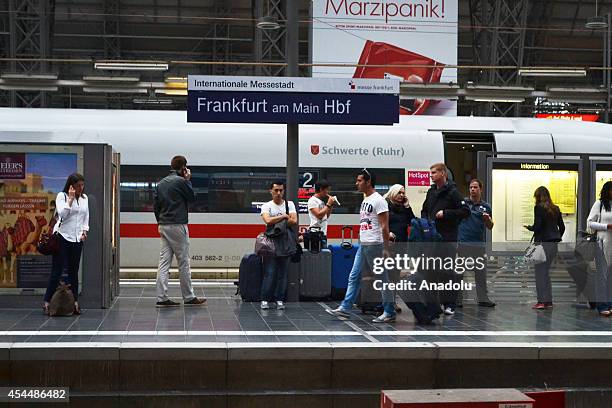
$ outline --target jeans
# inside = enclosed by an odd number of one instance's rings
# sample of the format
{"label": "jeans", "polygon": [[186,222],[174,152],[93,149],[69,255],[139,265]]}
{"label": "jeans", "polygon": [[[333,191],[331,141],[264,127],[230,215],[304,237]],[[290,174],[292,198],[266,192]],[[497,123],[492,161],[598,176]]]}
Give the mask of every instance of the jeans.
{"label": "jeans", "polygon": [[261,290],[261,299],[264,301],[285,301],[288,281],[288,272],[290,257],[273,257],[269,258],[264,258],[264,275]]}
{"label": "jeans", "polygon": [[361,278],[361,244],[357,249],[351,271],[349,275],[347,289],[345,297],[340,306],[344,310],[350,310],[355,301],[355,299],[359,291]]}
{"label": "jeans", "polygon": [[555,242],[542,242],[543,248],[546,255],[546,261],[535,265],[535,275],[536,283],[537,303],[552,303],[552,288],[549,271],[550,271],[550,267],[558,251],[558,244]]}
{"label": "jeans", "polygon": [[601,248],[603,244],[600,240],[597,243],[598,247],[595,252],[596,273],[595,290],[595,296],[598,311],[609,310],[612,306],[612,266],[607,263],[604,252]]}
{"label": "jeans", "polygon": [[52,264],[52,269],[48,286],[44,298],[44,302],[50,302],[52,296],[55,292],[59,284],[63,272],[66,270],[68,275],[68,281],[75,300],[78,301],[78,273],[83,243],[67,241],[61,234],[58,234],[59,244],[59,252],[53,255]]}
{"label": "jeans", "polygon": [[[358,250],[359,260],[357,259],[357,255],[351,272],[349,276],[349,282],[345,298],[340,307],[345,310],[350,310],[360,287],[361,270],[373,271],[374,259],[379,258],[383,256],[383,244],[362,244]],[[384,312],[388,315],[395,315],[394,300],[393,292],[389,290],[382,290],[382,301]],[[388,273],[385,269],[382,274],[375,276],[375,280],[381,280],[384,284],[390,281],[388,277]]]}

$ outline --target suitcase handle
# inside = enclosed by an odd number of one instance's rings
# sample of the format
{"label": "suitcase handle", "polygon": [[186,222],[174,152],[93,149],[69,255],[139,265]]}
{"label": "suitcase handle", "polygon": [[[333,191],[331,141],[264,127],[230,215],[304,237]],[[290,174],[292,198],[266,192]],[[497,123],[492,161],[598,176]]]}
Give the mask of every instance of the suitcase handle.
{"label": "suitcase handle", "polygon": [[[340,244],[342,248],[349,249],[352,247],[353,243],[353,227],[351,226],[346,226],[346,225],[341,228],[341,244]],[[345,231],[348,229],[350,232],[350,241],[347,241],[345,237]]]}

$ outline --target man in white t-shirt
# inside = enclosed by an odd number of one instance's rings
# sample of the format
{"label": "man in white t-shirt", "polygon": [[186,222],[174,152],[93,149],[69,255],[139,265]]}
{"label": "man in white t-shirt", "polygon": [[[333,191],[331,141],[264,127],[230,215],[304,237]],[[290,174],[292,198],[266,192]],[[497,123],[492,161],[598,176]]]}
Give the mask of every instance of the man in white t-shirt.
{"label": "man in white t-shirt", "polygon": [[[364,169],[358,173],[356,184],[358,191],[364,193],[365,197],[360,208],[360,236],[361,268],[353,268],[349,277],[347,292],[344,299],[339,307],[329,312],[333,315],[348,318],[350,310],[358,293],[361,279],[361,271],[365,268],[372,272],[375,258],[387,256],[389,243],[388,206],[386,201],[375,189],[375,177],[368,169]],[[396,315],[392,293],[385,289],[382,293],[384,313],[372,321],[376,323],[390,323],[395,321]],[[383,282],[388,282],[388,277],[386,271],[379,276]]]}
{"label": "man in white t-shirt", "polygon": [[[277,309],[281,310],[285,308],[284,303],[286,295],[287,283],[287,278],[290,256],[276,256],[272,257],[265,257],[263,261],[264,265],[264,275],[261,290],[261,309],[269,309],[269,302],[276,301]],[[273,181],[270,186],[270,191],[272,200],[264,204],[261,209],[261,216],[267,227],[269,227],[286,220],[288,233],[294,233],[289,228],[297,225],[298,221],[297,213],[294,203],[290,201],[285,202],[284,197],[284,181]]]}
{"label": "man in white t-shirt", "polygon": [[328,220],[331,215],[334,203],[335,203],[334,197],[330,196],[331,185],[325,180],[320,180],[315,183],[315,193],[308,201],[308,212],[310,223],[309,227],[319,227],[323,233],[327,236],[327,230]]}

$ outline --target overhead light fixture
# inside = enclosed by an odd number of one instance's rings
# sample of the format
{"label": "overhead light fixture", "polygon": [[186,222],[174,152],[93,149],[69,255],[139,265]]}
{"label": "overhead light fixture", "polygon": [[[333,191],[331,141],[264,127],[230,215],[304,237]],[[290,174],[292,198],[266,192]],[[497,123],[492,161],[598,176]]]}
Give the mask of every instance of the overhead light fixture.
{"label": "overhead light fixture", "polygon": [[148,98],[147,98],[135,98],[131,101],[135,104],[157,105],[168,105],[173,104],[173,100],[171,99]]}
{"label": "overhead light fixture", "polygon": [[108,82],[112,83],[125,82],[138,82],[141,78],[137,76],[83,76],[82,80],[89,82]]}
{"label": "overhead light fixture", "polygon": [[281,28],[281,26],[277,20],[277,19],[269,15],[268,15],[260,18],[259,18],[257,23],[256,24],[257,28],[261,29],[262,30],[276,30]]}
{"label": "overhead light fixture", "polygon": [[482,102],[503,103],[520,103],[525,101],[525,98],[503,97],[482,97],[466,96],[465,99],[468,100],[478,102]]}
{"label": "overhead light fixture", "polygon": [[587,23],[585,24],[585,28],[590,29],[596,30],[597,29],[604,29],[608,28],[608,22],[606,17],[602,16],[595,16],[587,19]]}
{"label": "overhead light fixture", "polygon": [[607,17],[601,16],[598,15],[598,1],[596,0],[595,3],[595,16],[587,19],[587,24],[586,22],[585,27],[588,29],[605,29],[609,27],[608,19]]}
{"label": "overhead light fixture", "polygon": [[21,91],[40,91],[53,92],[58,91],[58,87],[56,86],[31,85],[20,85],[17,84],[13,85],[0,85],[0,90],[7,90],[12,91],[10,90]]}
{"label": "overhead light fixture", "polygon": [[57,80],[59,75],[55,74],[33,74],[13,73],[8,72],[0,74],[0,79],[11,80],[25,80],[46,81]]}
{"label": "overhead light fixture", "polygon": [[154,71],[167,71],[169,67],[169,63],[156,63],[122,62],[94,62],[94,69],[107,70],[131,70]]}
{"label": "overhead light fixture", "polygon": [[165,82],[187,82],[188,78],[184,76],[166,76],[165,78]]}
{"label": "overhead light fixture", "polygon": [[523,68],[518,70],[518,75],[525,77],[585,77],[587,73],[585,69],[558,69],[550,68],[552,69],[529,68]]}
{"label": "overhead light fixture", "polygon": [[129,93],[146,94],[148,89],[144,88],[110,87],[83,87],[83,91],[87,93]]}

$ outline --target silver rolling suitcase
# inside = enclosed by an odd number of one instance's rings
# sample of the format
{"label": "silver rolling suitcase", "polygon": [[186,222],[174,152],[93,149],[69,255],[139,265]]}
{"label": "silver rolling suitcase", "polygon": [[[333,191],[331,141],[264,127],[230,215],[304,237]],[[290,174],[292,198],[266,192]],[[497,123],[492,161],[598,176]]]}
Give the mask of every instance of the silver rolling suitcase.
{"label": "silver rolling suitcase", "polygon": [[301,298],[328,298],[331,294],[331,270],[332,264],[331,251],[328,249],[322,249],[321,252],[315,254],[305,250],[302,256],[299,264],[300,278],[300,282],[299,293]]}

